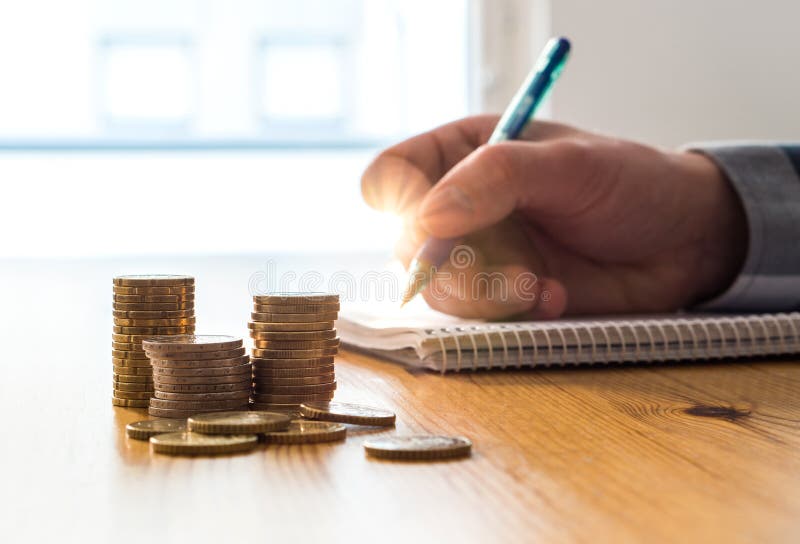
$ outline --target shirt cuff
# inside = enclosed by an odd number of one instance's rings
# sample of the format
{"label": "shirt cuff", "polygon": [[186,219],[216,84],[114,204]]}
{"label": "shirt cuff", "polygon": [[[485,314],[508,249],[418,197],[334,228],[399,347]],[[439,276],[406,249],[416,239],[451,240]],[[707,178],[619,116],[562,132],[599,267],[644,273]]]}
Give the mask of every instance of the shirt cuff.
{"label": "shirt cuff", "polygon": [[800,154],[795,155],[795,149],[776,145],[738,145],[709,143],[686,145],[685,150],[706,155],[726,174],[742,201],[748,223],[749,245],[743,268],[733,284],[719,296],[696,307],[701,310],[724,311],[783,311],[800,308],[800,176],[797,169],[800,164]]}

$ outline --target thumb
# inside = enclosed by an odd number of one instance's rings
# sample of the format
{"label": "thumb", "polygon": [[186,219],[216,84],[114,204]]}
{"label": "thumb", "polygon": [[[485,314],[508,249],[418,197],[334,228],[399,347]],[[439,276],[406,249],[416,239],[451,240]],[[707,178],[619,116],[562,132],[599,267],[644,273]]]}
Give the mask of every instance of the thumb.
{"label": "thumb", "polygon": [[557,140],[548,142],[504,142],[480,147],[450,170],[426,195],[420,205],[417,216],[420,226],[431,235],[442,238],[458,237],[498,223],[516,209],[525,209],[530,212],[545,212],[549,215],[567,215],[585,208],[587,199],[595,191],[586,191],[586,182],[598,163],[587,144],[569,140]]}

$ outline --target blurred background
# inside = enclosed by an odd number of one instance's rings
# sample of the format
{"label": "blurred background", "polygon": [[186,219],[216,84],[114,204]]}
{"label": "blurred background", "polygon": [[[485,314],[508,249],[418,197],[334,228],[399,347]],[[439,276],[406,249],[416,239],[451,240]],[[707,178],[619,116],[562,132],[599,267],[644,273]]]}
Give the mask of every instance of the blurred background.
{"label": "blurred background", "polygon": [[600,3],[572,0],[30,0],[0,3],[0,174],[4,190],[0,205],[0,257],[109,257],[336,252],[390,253],[399,228],[397,219],[370,211],[360,200],[360,172],[382,146],[467,114],[503,110],[549,35],[564,34],[573,40],[574,53],[544,115],[587,128],[663,146],[713,139],[797,140],[800,123],[800,73],[798,69],[800,4],[787,0],[742,1],[730,0],[606,0]]}

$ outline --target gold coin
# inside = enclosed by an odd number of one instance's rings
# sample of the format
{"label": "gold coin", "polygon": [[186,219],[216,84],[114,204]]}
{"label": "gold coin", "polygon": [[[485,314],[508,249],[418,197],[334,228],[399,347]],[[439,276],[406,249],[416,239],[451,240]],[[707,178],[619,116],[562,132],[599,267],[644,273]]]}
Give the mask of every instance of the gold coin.
{"label": "gold coin", "polygon": [[256,382],[252,391],[257,394],[278,395],[303,395],[333,392],[336,388],[336,382],[333,381],[321,384],[303,385],[295,385],[289,386],[269,384],[261,382]]}
{"label": "gold coin", "polygon": [[141,348],[141,343],[132,343],[112,342],[112,350],[130,351],[134,351],[144,353],[142,346]]}
{"label": "gold coin", "polygon": [[132,343],[141,346],[142,339],[149,338],[149,336],[145,335],[114,334],[112,335],[112,341],[122,343]]}
{"label": "gold coin", "polygon": [[164,367],[153,364],[153,372],[154,376],[214,376],[251,375],[252,371],[252,366],[248,363],[243,365],[235,366],[200,368],[187,368]]}
{"label": "gold coin", "polygon": [[[311,376],[315,376],[334,372],[334,364],[320,364],[311,366],[295,365],[287,365],[271,366],[263,364],[255,364],[254,362],[253,367],[254,375],[261,376],[290,377]],[[293,362],[298,360],[288,360]]]}
{"label": "gold coin", "polygon": [[319,305],[292,305],[270,304],[254,304],[254,311],[260,313],[286,313],[309,314],[317,314],[338,312],[340,308],[338,303],[333,304]]}
{"label": "gold coin", "polygon": [[112,313],[114,318],[131,319],[165,319],[190,318],[194,316],[194,310],[170,310],[172,311],[161,310],[153,311],[113,310]]}
{"label": "gold coin", "polygon": [[300,419],[302,416],[299,410],[299,404],[283,404],[257,403],[251,402],[249,407],[253,410],[275,412],[284,414],[288,416],[292,419]]}
{"label": "gold coin", "polygon": [[256,447],[258,440],[257,435],[211,435],[189,432],[178,432],[174,433],[161,434],[150,437],[150,442],[154,452],[177,455],[204,455],[245,452],[250,451]]}
{"label": "gold coin", "polygon": [[118,375],[133,376],[143,376],[152,377],[152,369],[150,366],[144,367],[130,367],[113,365],[113,369],[114,373]]}
{"label": "gold coin", "polygon": [[255,349],[287,350],[304,349],[315,349],[334,348],[339,346],[339,338],[311,341],[287,341],[265,340],[256,340],[253,342]]}
{"label": "gold coin", "polygon": [[335,381],[334,372],[313,376],[297,377],[276,377],[270,376],[254,375],[254,381],[255,387],[264,386],[302,386],[324,384]]}
{"label": "gold coin", "polygon": [[289,416],[279,413],[259,411],[232,411],[197,415],[190,417],[188,421],[188,429],[193,432],[198,432],[206,434],[236,434],[263,433],[287,430],[291,420]]}
{"label": "gold coin", "polygon": [[334,320],[329,321],[297,323],[270,323],[248,322],[248,326],[251,330],[259,332],[297,332],[320,331],[334,329]]}
{"label": "gold coin", "polygon": [[158,398],[150,398],[150,406],[160,409],[179,410],[187,410],[224,409],[229,410],[241,408],[248,404],[249,398],[238,398],[223,400],[200,400],[196,401],[178,400],[170,400]]}
{"label": "gold coin", "polygon": [[151,358],[151,364],[164,368],[168,367],[173,368],[185,368],[189,369],[198,368],[216,368],[232,366],[238,366],[249,363],[249,355],[241,355],[243,356],[225,359],[203,360],[182,360],[160,359]]}
{"label": "gold coin", "polygon": [[189,352],[193,353],[212,352],[234,349],[242,347],[243,343],[242,339],[231,336],[215,335],[193,335],[152,337],[143,342],[144,347],[149,351],[161,353],[170,353]]}
{"label": "gold coin", "polygon": [[294,420],[289,425],[288,429],[284,431],[266,433],[265,438],[267,442],[281,444],[294,444],[328,442],[332,441],[343,440],[346,435],[346,428],[344,424],[314,421]]}
{"label": "gold coin", "polygon": [[196,317],[187,317],[185,318],[134,319],[124,318],[114,318],[114,323],[116,326],[129,327],[137,326],[138,327],[178,327],[194,325],[196,321]]}
{"label": "gold coin", "polygon": [[123,399],[112,397],[112,404],[115,406],[131,408],[147,408],[149,405],[149,400],[139,400]]}
{"label": "gold coin", "polygon": [[332,400],[334,395],[333,391],[322,393],[295,395],[287,395],[271,394],[253,393],[251,397],[253,401],[263,403],[290,404],[299,404],[307,402],[326,401]]}
{"label": "gold coin", "polygon": [[243,383],[219,384],[170,384],[160,383],[156,392],[156,398],[164,398],[157,393],[186,393],[199,394],[206,393],[210,394],[215,393],[221,393],[236,392],[250,389],[251,384],[248,381]]}
{"label": "gold coin", "polygon": [[401,436],[377,438],[368,440],[363,444],[368,455],[388,459],[419,460],[428,460],[470,456],[472,443],[467,438],[430,435],[418,435],[414,436]]}
{"label": "gold coin", "polygon": [[335,356],[338,352],[338,348],[302,349],[277,350],[267,349],[258,349],[256,348],[252,350],[253,357],[264,359],[306,359],[326,357],[330,357]]}
{"label": "gold coin", "polygon": [[139,383],[124,383],[113,381],[113,389],[116,391],[139,392],[147,392],[152,393],[154,389],[153,382]]}
{"label": "gold coin", "polygon": [[112,358],[112,363],[115,368],[142,368],[151,369],[151,362],[147,359]]}
{"label": "gold coin", "polygon": [[113,284],[119,286],[138,287],[142,287],[146,286],[151,287],[194,285],[194,277],[183,275],[175,275],[156,274],[152,275],[128,275],[118,276],[113,279]]}
{"label": "gold coin", "polygon": [[189,295],[194,295],[195,291],[194,285],[190,285],[166,287],[125,287],[115,285],[113,289],[114,295],[134,295],[151,296],[174,295],[178,295],[182,296]]}
{"label": "gold coin", "polygon": [[283,314],[269,313],[252,312],[251,317],[255,322],[268,323],[293,323],[320,322],[335,321],[339,315],[335,312],[315,314],[307,314],[287,313]]}
{"label": "gold coin", "polygon": [[183,327],[136,327],[114,326],[112,331],[116,334],[129,335],[150,335],[154,336],[159,335],[177,335],[192,334],[194,331],[194,325]]}
{"label": "gold coin", "polygon": [[116,303],[173,303],[194,302],[194,294],[183,294],[185,295],[175,294],[147,295],[145,294],[117,294],[115,293],[112,300]]}
{"label": "gold coin", "polygon": [[[218,359],[230,359],[240,357],[245,355],[246,351],[244,347],[220,351],[192,352],[164,352],[152,351],[148,348],[149,344],[143,344],[147,354],[154,359],[170,361],[181,361],[185,360],[196,361],[210,361]],[[210,362],[208,366],[214,366]]]}
{"label": "gold coin", "polygon": [[183,384],[187,385],[192,384],[225,384],[232,383],[241,384],[250,383],[251,379],[249,375],[217,376],[176,376],[158,375],[154,374],[154,381],[157,388],[162,384],[171,384],[178,385]]}
{"label": "gold coin", "polygon": [[309,341],[324,340],[336,338],[337,334],[337,329],[328,329],[330,330],[301,332],[262,332],[250,331],[251,338],[255,340],[270,341]]}
{"label": "gold coin", "polygon": [[130,423],[126,427],[126,432],[128,437],[139,440],[148,440],[151,436],[168,433],[177,432],[182,432],[186,430],[186,420],[146,420]]}
{"label": "gold coin", "polygon": [[298,359],[269,359],[251,358],[254,370],[294,369],[305,368],[334,367],[334,357],[320,357],[322,358]]}
{"label": "gold coin", "polygon": [[158,390],[154,392],[154,397],[160,399],[171,400],[194,401],[198,402],[224,400],[240,399],[246,402],[249,398],[251,391],[250,389],[242,389],[244,390],[216,392],[209,393],[205,392],[201,393],[188,393],[170,392]]}
{"label": "gold coin", "polygon": [[113,310],[118,311],[135,311],[139,312],[144,311],[188,311],[193,312],[195,307],[193,301],[191,302],[167,303],[132,303],[114,302],[112,306]]}
{"label": "gold coin", "polygon": [[135,383],[144,384],[142,383],[152,384],[153,380],[152,375],[133,375],[119,374],[113,373],[113,382],[116,384],[120,383],[135,384]]}
{"label": "gold coin", "polygon": [[141,392],[121,391],[117,389],[114,392],[114,397],[119,399],[140,400],[148,400],[151,396],[151,392]]}
{"label": "gold coin", "polygon": [[[148,413],[153,416],[158,417],[170,418],[185,419],[193,415],[200,413],[223,411],[227,411],[230,409],[204,409],[200,410],[196,409],[188,410],[161,409],[153,406],[148,407]],[[248,406],[246,402],[242,403],[242,410]]]}
{"label": "gold coin", "polygon": [[274,292],[253,296],[254,303],[259,304],[331,304],[339,302],[339,294],[320,292]]}
{"label": "gold coin", "polygon": [[112,350],[112,357],[116,359],[131,360],[143,360],[148,361],[148,358],[145,352],[134,351]]}
{"label": "gold coin", "polygon": [[309,419],[373,426],[395,426],[396,415],[392,412],[384,409],[348,403],[336,402],[302,403],[300,410],[303,416]]}

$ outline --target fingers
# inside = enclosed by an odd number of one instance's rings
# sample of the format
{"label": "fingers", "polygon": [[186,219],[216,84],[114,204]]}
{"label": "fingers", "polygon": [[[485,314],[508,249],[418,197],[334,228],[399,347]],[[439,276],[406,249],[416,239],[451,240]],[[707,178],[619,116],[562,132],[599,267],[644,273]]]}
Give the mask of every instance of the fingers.
{"label": "fingers", "polygon": [[387,211],[404,212],[420,200],[424,195],[444,174],[476,148],[487,141],[498,118],[492,115],[482,115],[456,121],[411,138],[385,150],[369,165],[362,177],[362,194],[367,203],[374,208]]}
{"label": "fingers", "polygon": [[591,205],[592,201],[608,191],[614,176],[605,174],[610,171],[608,159],[587,144],[575,139],[559,139],[545,142],[506,142],[481,147],[453,168],[424,198],[416,212],[420,226],[431,235],[444,238],[460,236],[499,222],[516,209],[524,209],[535,214],[566,216],[577,213]]}
{"label": "fingers", "polygon": [[563,286],[555,280],[547,278],[540,280],[526,268],[514,265],[496,267],[484,267],[478,266],[465,269],[443,268],[434,278],[434,282],[422,293],[430,307],[449,314],[465,318],[483,318],[492,320],[508,318],[514,316],[526,319],[552,319],[561,316],[566,308],[566,292]]}

